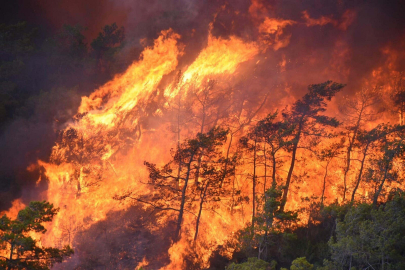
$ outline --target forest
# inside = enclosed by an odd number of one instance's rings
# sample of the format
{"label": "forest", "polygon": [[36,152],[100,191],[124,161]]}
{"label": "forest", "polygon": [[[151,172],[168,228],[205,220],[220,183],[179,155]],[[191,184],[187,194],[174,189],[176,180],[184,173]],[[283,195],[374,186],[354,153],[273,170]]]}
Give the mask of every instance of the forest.
{"label": "forest", "polygon": [[[201,269],[316,270],[405,269],[405,192],[404,188],[405,144],[405,56],[402,45],[405,41],[405,35],[390,23],[402,24],[394,11],[400,5],[386,6],[381,3],[364,4],[344,3],[319,8],[301,3],[295,14],[287,3],[278,4],[252,0],[244,4],[214,3],[200,4],[196,18],[180,17],[185,11],[175,5],[162,6],[161,14],[153,20],[145,14],[148,24],[131,31],[131,19],[126,23],[109,22],[90,34],[84,25],[64,23],[52,28],[27,20],[10,20],[0,24],[0,242],[0,269]],[[377,36],[360,36],[370,19],[364,10],[373,12],[387,22],[382,30],[370,22]],[[361,55],[363,38],[374,42],[367,51],[373,56]],[[381,10],[393,13],[387,18]],[[388,34],[381,42],[382,33]]]}

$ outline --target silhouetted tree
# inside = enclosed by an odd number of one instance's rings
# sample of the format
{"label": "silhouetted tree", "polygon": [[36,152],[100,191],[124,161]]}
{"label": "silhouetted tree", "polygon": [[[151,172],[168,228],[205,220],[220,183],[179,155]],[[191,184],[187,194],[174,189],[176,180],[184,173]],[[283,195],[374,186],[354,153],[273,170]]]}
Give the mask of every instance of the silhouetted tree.
{"label": "silhouetted tree", "polygon": [[282,112],[283,119],[288,122],[295,125],[295,128],[292,135],[293,136],[292,143],[288,150],[291,152],[291,159],[284,189],[281,209],[283,210],[287,201],[288,193],[295,165],[298,147],[302,138],[310,136],[327,136],[327,132],[321,127],[326,126],[336,127],[340,124],[336,119],[322,114],[326,109],[327,105],[326,101],[330,101],[344,86],[345,85],[330,81],[320,84],[316,84],[308,86],[308,93],[306,94],[289,108]]}
{"label": "silhouetted tree", "polygon": [[[356,192],[359,186],[362,179],[366,164],[366,160],[370,153],[372,149],[378,147],[377,143],[380,142],[380,147],[384,148],[384,146],[388,141],[387,135],[388,136],[393,133],[394,133],[400,129],[398,126],[393,126],[381,124],[369,131],[359,130],[355,144],[356,148],[360,149],[362,156],[360,160],[360,167],[352,194],[351,198],[351,202],[354,202]],[[370,177],[370,169],[368,175],[367,177]]]}
{"label": "silhouetted tree", "polygon": [[350,98],[346,97],[340,105],[340,109],[342,113],[345,117],[345,122],[347,123],[344,128],[347,130],[344,133],[348,140],[345,163],[343,181],[343,201],[345,201],[346,197],[348,183],[347,182],[348,172],[350,171],[352,158],[352,153],[355,149],[355,145],[357,137],[365,122],[374,120],[374,119],[379,112],[373,107],[380,102],[379,87],[376,87],[372,89],[364,88],[356,93],[354,98]]}
{"label": "silhouetted tree", "polygon": [[333,159],[340,155],[342,150],[343,145],[342,142],[336,142],[338,143],[333,143],[330,145],[324,148],[322,148],[318,154],[318,158],[322,161],[325,162],[325,172],[323,178],[323,185],[321,199],[321,209],[323,209],[324,205],[325,194],[327,177],[328,177],[328,170],[329,166]]}
{"label": "silhouetted tree", "polygon": [[405,143],[404,136],[400,134],[396,133],[390,140],[389,136],[384,137],[380,147],[380,149],[382,156],[372,161],[373,165],[368,172],[369,181],[375,182],[375,190],[373,200],[373,204],[377,206],[378,199],[381,194],[383,190],[384,185],[388,182],[390,183],[395,182],[400,182],[402,179],[400,175],[402,173],[401,169],[395,168],[394,164],[395,158],[400,158],[399,162],[402,163],[404,162],[403,155],[405,152]]}
{"label": "silhouetted tree", "polygon": [[[271,164],[272,172],[272,187],[275,187],[277,185],[277,181],[276,177],[277,173],[279,154],[280,150],[288,148],[292,143],[291,136],[295,128],[295,125],[290,123],[287,121],[276,121],[278,115],[278,111],[274,113],[269,115],[263,119],[259,121],[255,127],[255,130],[258,132],[260,137],[262,138],[265,145],[263,148],[263,156],[266,158],[267,155],[269,155]],[[266,172],[267,167],[265,163],[265,170]],[[266,186],[264,186],[264,190],[267,190]],[[265,172],[265,181],[266,183],[266,174]]]}
{"label": "silhouetted tree", "polygon": [[[155,164],[144,161],[149,173],[149,184],[153,187],[155,191],[152,197],[136,197],[130,192],[116,196],[115,199],[120,199],[130,198],[149,205],[157,209],[174,211],[178,212],[176,225],[176,229],[174,237],[176,241],[180,239],[181,230],[185,211],[196,216],[196,228],[195,239],[197,239],[198,231],[203,205],[209,200],[213,201],[218,200],[221,193],[223,178],[230,174],[227,172],[223,173],[224,163],[227,162],[220,154],[219,148],[226,142],[228,132],[220,128],[214,128],[206,133],[198,133],[195,138],[186,140],[177,148],[172,150],[172,160],[161,168],[158,168]],[[196,194],[198,197],[199,207],[199,211],[197,215],[189,210],[195,201]],[[202,175],[196,183],[195,177],[197,169],[201,169]],[[200,154],[207,157],[198,166],[198,158]],[[180,174],[178,169],[180,166]]]}
{"label": "silhouetted tree", "polygon": [[391,97],[392,102],[394,110],[399,116],[399,122],[400,126],[405,124],[404,118],[405,110],[405,92],[404,77],[404,73],[400,72],[396,78],[394,78],[393,83]]}

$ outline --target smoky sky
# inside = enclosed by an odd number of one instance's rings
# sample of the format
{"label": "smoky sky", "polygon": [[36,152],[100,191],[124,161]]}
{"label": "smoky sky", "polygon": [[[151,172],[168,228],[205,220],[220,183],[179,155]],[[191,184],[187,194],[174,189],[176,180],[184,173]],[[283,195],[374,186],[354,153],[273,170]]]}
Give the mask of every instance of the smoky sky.
{"label": "smoky sky", "polygon": [[[45,0],[20,0],[16,2],[8,1],[2,10],[2,22],[27,21],[40,26],[50,32],[55,32],[65,24],[75,25],[79,24],[86,28],[84,33],[89,41],[97,35],[106,24],[116,23],[125,27],[127,40],[138,42],[142,38],[155,38],[161,30],[172,28],[186,38],[191,36],[191,30],[198,33],[192,35],[196,45],[200,43],[199,37],[205,37],[208,25],[213,20],[213,16],[218,13],[216,29],[218,34],[235,34],[244,36],[251,34],[253,26],[246,15],[251,4],[249,0],[222,1],[216,0],[199,1],[195,0],[120,0],[116,1],[108,0],[88,0],[84,1],[72,0],[49,1]],[[350,65],[354,79],[380,64],[381,48],[388,44],[398,48],[402,47],[405,25],[405,4],[401,1],[378,1],[341,0],[331,1],[314,0],[308,1],[286,0],[272,0],[268,1],[259,1],[267,8],[269,16],[297,21],[302,21],[302,13],[305,9],[313,18],[329,16],[338,20],[348,8],[356,13],[356,18],[350,27],[344,32],[335,29],[330,25],[309,28],[299,25],[292,27],[292,41],[286,50],[291,51],[291,57],[298,58],[306,51],[330,49],[333,41],[337,39],[347,42],[351,50]],[[301,46],[299,50],[295,45]],[[225,9],[221,10],[224,5]]]}
{"label": "smoky sky", "polygon": [[[270,1],[258,1],[266,11],[264,16],[298,22],[285,29],[286,34],[291,36],[289,45],[276,51],[269,50],[263,55],[264,59],[258,71],[260,83],[265,84],[269,83],[268,77],[272,78],[272,84],[287,82],[291,85],[297,85],[297,90],[292,93],[300,94],[304,85],[333,79],[348,85],[344,91],[349,94],[356,91],[371,72],[384,64],[388,60],[383,48],[399,51],[390,67],[399,71],[405,69],[403,49],[405,44],[405,5],[403,1],[315,0],[302,1],[294,0],[272,0]],[[213,22],[212,35],[225,37],[236,34],[246,40],[257,40],[257,26],[248,11],[252,1],[244,0],[223,1],[219,0],[121,0],[117,1],[107,0],[19,0],[2,3],[0,22],[8,24],[25,21],[41,30],[44,35],[54,35],[64,24],[75,25],[79,24],[86,28],[84,33],[88,43],[97,36],[103,26],[114,23],[125,28],[126,44],[124,51],[142,47],[140,40],[145,38],[148,45],[158,36],[160,31],[171,28],[182,36],[180,41],[186,45],[184,59],[180,59],[180,63],[190,62],[206,44],[209,23]],[[30,119],[14,119],[0,136],[1,157],[0,172],[0,210],[8,207],[13,199],[28,194],[36,194],[35,181],[39,178],[39,173],[31,174],[26,172],[27,166],[39,158],[46,159],[56,138],[54,123],[45,121],[35,113]],[[340,22],[347,10],[351,10],[355,15],[353,22],[344,31],[332,24],[307,27],[303,18],[302,11],[307,11],[311,18],[317,19],[326,16]],[[281,75],[277,66],[284,59],[286,63],[285,71]],[[62,108],[76,111],[78,102],[73,102]],[[130,56],[128,63],[138,58],[138,54]],[[345,52],[340,58],[340,51]],[[36,196],[27,195],[30,199]]]}
{"label": "smoky sky", "polygon": [[[51,1],[41,0],[24,0],[18,2],[13,20],[27,20],[44,27],[50,32],[56,31],[65,24],[75,25],[79,24],[86,27],[85,35],[89,41],[99,33],[104,25],[114,23],[125,27],[128,44],[139,46],[139,39],[147,37],[151,40],[157,36],[161,30],[172,28],[182,35],[187,46],[198,51],[203,44],[209,24],[213,19],[215,13],[217,16],[214,33],[219,35],[236,34],[244,37],[253,35],[254,27],[248,17],[248,12],[251,2],[247,0],[226,1],[210,0],[206,1],[190,0],[121,0],[117,1],[107,0],[88,0],[84,1],[70,0]],[[319,27],[306,27],[300,24],[290,28],[292,39],[289,46],[283,50],[290,59],[301,61],[306,51],[309,55],[315,51],[325,51],[324,57],[328,57],[335,41],[339,39],[348,44],[350,51],[350,57],[346,64],[350,69],[349,81],[356,81],[370,72],[374,68],[382,64],[382,47],[389,45],[401,51],[403,43],[405,20],[405,4],[401,1],[370,1],[348,0],[330,1],[314,0],[308,1],[286,0],[260,1],[268,11],[268,16],[302,22],[302,13],[305,9],[313,18],[327,16],[337,19],[341,18],[344,12],[349,9],[356,13],[355,19],[351,25],[346,31],[341,31],[330,25]],[[399,59],[398,66],[402,68],[402,59]]]}

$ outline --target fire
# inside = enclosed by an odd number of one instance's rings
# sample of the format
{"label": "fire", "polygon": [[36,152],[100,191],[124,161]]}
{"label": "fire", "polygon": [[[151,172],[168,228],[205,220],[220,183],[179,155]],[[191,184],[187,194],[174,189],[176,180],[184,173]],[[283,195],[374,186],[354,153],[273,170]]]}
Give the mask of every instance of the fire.
{"label": "fire", "polygon": [[[87,229],[93,224],[104,219],[110,211],[126,209],[130,203],[118,202],[112,198],[128,189],[140,195],[152,192],[146,182],[147,175],[143,164],[143,160],[154,160],[163,161],[168,159],[173,139],[165,134],[166,124],[149,129],[142,126],[142,121],[150,116],[162,114],[163,107],[151,113],[147,104],[162,93],[167,99],[166,105],[174,100],[180,90],[184,96],[191,90],[191,84],[195,88],[199,88],[212,78],[232,78],[240,64],[254,58],[259,52],[259,46],[252,42],[246,42],[232,35],[229,39],[218,38],[209,34],[207,45],[192,64],[185,68],[181,80],[177,86],[169,85],[163,90],[159,90],[163,76],[170,74],[178,68],[178,59],[183,53],[182,46],[178,41],[181,37],[170,29],[162,32],[151,47],[145,48],[140,60],[132,64],[125,73],[118,75],[111,81],[101,87],[88,97],[83,97],[77,116],[61,133],[59,140],[53,148],[50,162],[39,161],[39,165],[45,168],[49,183],[46,198],[60,208],[60,212],[53,222],[43,242],[57,244],[72,244],[76,234]],[[205,253],[203,261],[207,262],[211,251],[219,244],[223,243],[229,235],[229,231],[235,231],[243,226],[244,222],[233,222],[234,217],[225,209],[218,209],[220,215],[204,211],[201,232],[201,242],[211,242],[210,247],[200,247]],[[187,251],[189,240],[187,235],[183,234],[182,240],[174,244],[169,251],[172,262],[166,269],[177,269]],[[192,225],[194,217],[187,217],[184,223]],[[165,218],[158,223],[165,224]],[[211,231],[217,232],[212,236]]]}
{"label": "fire", "polygon": [[291,35],[284,35],[284,28],[290,25],[293,25],[297,22],[290,20],[285,20],[266,17],[264,21],[260,24],[259,29],[261,36],[261,41],[267,46],[271,46],[276,51],[281,48],[286,47],[290,41]]}
{"label": "fire", "polygon": [[353,22],[355,18],[356,14],[353,10],[349,9],[345,11],[340,20],[334,19],[333,17],[329,16],[321,16],[320,18],[316,19],[312,18],[306,10],[302,12],[302,19],[304,19],[306,26],[323,26],[329,24],[330,24],[339,29],[345,31]]}
{"label": "fire", "polygon": [[183,82],[189,81],[196,76],[202,77],[213,76],[220,74],[233,74],[240,63],[244,62],[251,59],[258,54],[258,48],[256,44],[252,43],[246,43],[239,38],[232,36],[228,39],[216,38],[210,34],[208,38],[208,43],[206,48],[202,51],[194,62],[187,69],[183,78]]}
{"label": "fire", "polygon": [[17,199],[12,202],[12,206],[6,211],[0,212],[0,216],[6,215],[7,216],[11,219],[15,219],[17,216],[19,211],[25,208],[26,205],[23,203],[21,199]]}
{"label": "fire", "polygon": [[[353,22],[356,13],[348,9],[340,19],[323,16],[317,19],[311,18],[307,11],[301,12],[303,22],[273,17],[260,1],[252,1],[249,11],[257,28],[257,40],[246,41],[240,37],[232,36],[225,38],[213,35],[211,25],[206,45],[189,66],[179,66],[179,61],[184,55],[184,46],[181,42],[182,37],[171,29],[162,31],[152,46],[145,48],[138,61],[129,66],[127,70],[96,90],[89,97],[83,97],[77,114],[60,133],[59,139],[55,144],[49,161],[39,161],[38,166],[43,167],[49,184],[44,197],[60,209],[42,242],[47,245],[74,245],[75,238],[95,224],[106,219],[109,213],[116,211],[124,211],[137,202],[129,200],[115,200],[117,195],[130,193],[135,196],[154,195],[154,190],[147,184],[148,172],[144,165],[145,160],[161,165],[171,160],[170,150],[185,138],[189,138],[214,126],[222,124],[229,129],[230,134],[223,148],[223,152],[237,152],[236,142],[257,120],[276,109],[282,110],[286,104],[291,104],[298,99],[292,92],[292,85],[283,85],[286,96],[271,108],[266,99],[274,93],[272,89],[257,93],[252,98],[248,92],[241,103],[233,102],[239,98],[238,84],[243,80],[243,65],[251,67],[260,64],[260,56],[269,49],[276,51],[289,46],[291,38],[288,29],[302,23],[308,27],[331,25],[343,31]],[[186,256],[193,250],[204,267],[209,267],[209,259],[212,253],[219,245],[223,245],[251,219],[252,211],[250,205],[215,202],[202,211],[198,242],[192,240],[195,227],[195,215],[189,213],[185,215],[184,224],[180,240],[173,243],[168,251],[171,262],[162,269],[183,269]],[[344,161],[338,159],[330,165],[328,174],[323,177],[326,163],[314,162],[316,155],[300,152],[297,158],[302,166],[296,167],[286,209],[296,210],[303,206],[302,198],[321,194],[324,180],[326,184],[325,196],[328,203],[333,202],[341,193],[341,187],[337,180],[343,176]],[[241,192],[241,197],[252,199],[252,184],[247,176],[251,174],[251,165],[238,166],[233,183]],[[333,69],[344,76],[349,73],[344,67],[344,62],[349,56],[349,49],[345,43],[337,42],[331,65]],[[158,231],[173,219],[171,214],[164,214],[147,230]],[[14,218],[25,205],[17,199],[6,214]],[[277,68],[284,74],[291,59],[283,53]],[[185,118],[183,127],[173,132],[173,117],[179,122],[180,115]],[[276,179],[281,183],[289,164],[285,163],[280,168]],[[257,192],[262,193],[269,186],[266,177],[258,183]],[[383,76],[383,69],[375,69],[371,75],[376,78]],[[270,177],[268,169],[261,167],[256,173]],[[359,196],[367,197],[366,184],[362,184]],[[138,268],[153,263],[144,257]],[[199,207],[195,201],[189,208],[196,213]],[[323,147],[332,143],[325,140],[318,143]],[[300,221],[306,223],[309,217],[304,213]],[[228,250],[224,255],[230,257],[234,250]],[[214,105],[215,109],[206,108],[206,104]],[[384,53],[392,56],[387,46]],[[336,114],[337,104],[331,104]],[[348,175],[353,178],[356,172],[352,171]],[[248,78],[254,84],[255,78]]]}
{"label": "fire", "polygon": [[[162,35],[155,41],[153,48],[146,48],[141,55],[141,61],[135,63],[122,75],[118,76],[110,82],[103,86],[88,97],[83,97],[81,105],[79,109],[79,114],[88,113],[86,120],[95,124],[102,124],[106,126],[114,125],[118,119],[115,117],[119,113],[124,113],[129,111],[135,107],[143,98],[148,98],[152,91],[155,90],[162,77],[175,69],[177,65],[177,58],[182,54],[182,50],[178,45],[178,40],[180,36],[171,30],[162,31]],[[102,110],[99,109],[103,106]]]}
{"label": "fire", "polygon": [[327,24],[331,24],[335,26],[339,23],[338,22],[332,18],[330,17],[323,16],[318,19],[311,18],[308,12],[307,11],[303,11],[302,14],[303,19],[306,21],[306,25],[309,26],[313,26],[317,25],[322,26]]}

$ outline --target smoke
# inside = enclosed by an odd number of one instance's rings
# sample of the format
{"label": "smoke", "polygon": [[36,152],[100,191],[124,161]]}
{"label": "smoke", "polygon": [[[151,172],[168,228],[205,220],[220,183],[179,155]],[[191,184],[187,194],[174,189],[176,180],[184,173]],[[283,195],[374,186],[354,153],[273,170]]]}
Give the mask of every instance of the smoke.
{"label": "smoke", "polygon": [[[17,17],[45,26],[54,31],[58,30],[64,24],[80,24],[87,28],[86,34],[88,41],[96,37],[104,25],[115,22],[126,29],[128,46],[140,46],[139,39],[148,38],[150,42],[163,30],[170,28],[182,35],[185,43],[195,50],[201,49],[202,42],[205,38],[209,23],[216,17],[213,34],[224,36],[231,34],[245,38],[254,36],[254,25],[261,16],[292,20],[298,22],[290,28],[291,40],[288,48],[276,53],[280,55],[284,53],[288,62],[294,70],[304,65],[308,74],[308,57],[313,56],[318,58],[318,67],[310,67],[321,69],[329,65],[337,46],[346,46],[348,50],[347,60],[343,64],[346,69],[350,69],[345,82],[357,83],[372,70],[382,65],[384,61],[383,47],[389,45],[399,50],[403,41],[405,20],[402,15],[405,8],[401,1],[336,1],[326,3],[320,0],[306,1],[250,1],[246,0],[226,1],[169,0],[164,2],[155,0],[128,0],[112,1],[108,0],[72,1],[65,0],[59,1],[32,0],[21,2]],[[309,16],[312,20],[323,19],[323,23],[310,25],[304,16]],[[398,63],[399,68],[404,63]]]}
{"label": "smoke", "polygon": [[0,211],[9,208],[14,199],[21,197],[25,204],[32,200],[42,198],[41,193],[46,187],[46,181],[38,181],[43,178],[41,168],[36,165],[38,160],[48,160],[54,143],[57,138],[57,132],[64,122],[58,123],[55,119],[63,119],[68,120],[73,116],[80,101],[80,97],[73,91],[66,91],[61,95],[49,90],[46,95],[37,97],[41,101],[34,105],[34,110],[32,116],[28,118],[18,117],[6,126],[0,137],[0,148],[2,153],[0,157]]}
{"label": "smoke", "polygon": [[172,221],[160,226],[158,221],[162,213],[146,211],[139,206],[133,206],[126,210],[110,213],[105,221],[98,222],[85,231],[72,227],[66,228],[66,233],[72,233],[76,230],[81,237],[76,237],[74,243],[78,256],[74,256],[65,263],[55,265],[54,269],[126,269],[133,268],[134,265],[140,265],[143,261],[152,269],[159,269],[170,262],[167,251],[171,244],[170,238],[164,236],[174,233],[175,227],[175,223]]}

